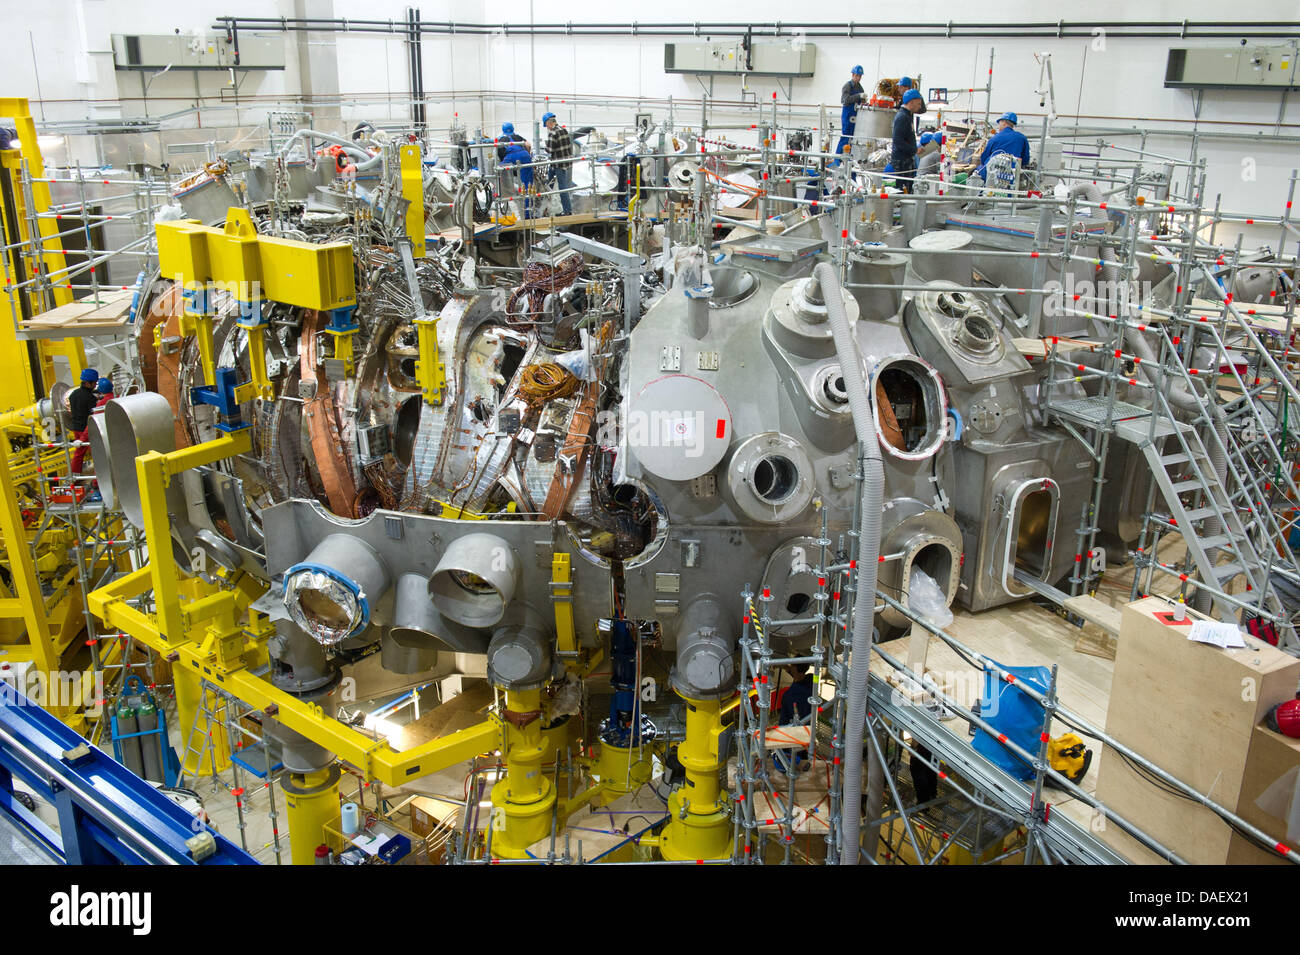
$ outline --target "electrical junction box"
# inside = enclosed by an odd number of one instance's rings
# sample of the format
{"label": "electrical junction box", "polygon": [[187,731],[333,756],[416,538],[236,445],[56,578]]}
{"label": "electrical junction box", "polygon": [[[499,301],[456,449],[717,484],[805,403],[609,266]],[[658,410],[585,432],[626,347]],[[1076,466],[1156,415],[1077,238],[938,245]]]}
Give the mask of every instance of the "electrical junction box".
{"label": "electrical junction box", "polygon": [[814,44],[795,39],[745,44],[742,40],[698,43],[667,43],[664,48],[664,70],[669,73],[706,74],[739,74],[810,77],[815,74],[816,48]]}
{"label": "electrical junction box", "polygon": [[231,44],[224,33],[212,34],[112,35],[115,68],[120,71],[159,71],[169,68],[177,70],[281,70],[285,68],[284,44],[280,36],[259,34],[239,34],[237,47]]}
{"label": "electrical junction box", "polygon": [[1300,76],[1297,69],[1298,44],[1278,46],[1242,45],[1234,47],[1218,47],[1171,49],[1168,55],[1164,87],[1172,88],[1295,89]]}

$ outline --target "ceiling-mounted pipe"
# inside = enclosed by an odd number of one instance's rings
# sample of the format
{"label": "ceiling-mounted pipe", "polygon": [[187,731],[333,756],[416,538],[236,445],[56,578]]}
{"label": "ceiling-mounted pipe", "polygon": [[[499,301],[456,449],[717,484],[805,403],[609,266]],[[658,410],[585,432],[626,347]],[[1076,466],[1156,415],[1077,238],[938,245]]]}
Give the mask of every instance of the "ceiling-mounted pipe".
{"label": "ceiling-mounted pipe", "polygon": [[[799,23],[686,22],[682,23],[540,23],[528,25],[483,22],[419,21],[418,32],[441,35],[549,36],[568,39],[576,36],[658,38],[675,37],[697,39],[702,37],[803,38],[904,38],[1051,39],[1094,38],[1098,29],[1106,31],[1107,40],[1156,38],[1179,39],[1252,38],[1293,39],[1300,27],[1296,21],[1070,21],[1019,23],[976,22],[862,23],[857,22]],[[407,35],[411,27],[404,21],[331,18],[283,18],[227,16],[217,18],[215,29],[269,32],[335,32]]]}

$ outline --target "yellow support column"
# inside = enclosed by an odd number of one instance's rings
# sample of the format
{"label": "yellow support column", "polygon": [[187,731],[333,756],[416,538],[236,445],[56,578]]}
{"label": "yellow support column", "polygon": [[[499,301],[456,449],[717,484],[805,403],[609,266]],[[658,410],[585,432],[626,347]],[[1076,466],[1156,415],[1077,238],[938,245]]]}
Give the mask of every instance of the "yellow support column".
{"label": "yellow support column", "polygon": [[[0,433],[0,441],[6,454],[0,462],[0,536],[7,553],[12,588],[19,604],[33,661],[43,674],[47,687],[52,686],[59,668],[59,655],[54,645],[34,559],[29,546],[18,503],[18,498],[8,466],[8,440]],[[61,703],[46,707],[57,716],[62,717],[70,713],[70,708]]]}
{"label": "yellow support column", "polygon": [[443,403],[446,387],[446,379],[445,366],[440,359],[438,347],[438,315],[430,315],[414,321],[417,330],[418,358],[416,364],[416,379],[421,388],[424,402],[432,406],[439,406]]}
{"label": "yellow support column", "polygon": [[492,854],[504,858],[524,858],[528,848],[550,832],[556,796],[552,782],[542,771],[542,762],[546,751],[541,724],[541,689],[506,691],[506,710],[502,715],[503,746],[502,755],[506,765],[506,774],[492,789]]}
{"label": "yellow support column", "polygon": [[732,826],[720,782],[721,762],[718,758],[716,729],[720,722],[721,703],[717,700],[697,700],[682,696],[686,703],[686,740],[679,746],[678,755],[685,772],[685,784],[670,795],[668,802],[670,821],[660,839],[659,846],[662,857],[671,861],[724,859],[731,855]]}
{"label": "yellow support column", "polygon": [[281,787],[286,799],[291,859],[294,865],[314,865],[316,848],[325,842],[324,827],[336,825],[340,817],[339,785],[340,771],[337,765],[332,765],[328,769],[308,774],[286,773],[280,777]]}
{"label": "yellow support column", "polygon": [[183,335],[194,335],[201,359],[202,378],[196,384],[209,385],[216,383],[216,357],[212,323],[213,319],[210,302],[210,289],[204,283],[191,283],[185,287],[185,310],[180,321],[180,330]]}
{"label": "yellow support column", "polygon": [[413,257],[417,259],[424,258],[426,254],[425,211],[422,161],[420,148],[416,145],[404,145],[399,148],[402,195],[408,202],[405,221],[407,233],[411,241]]}
{"label": "yellow support column", "polygon": [[[225,704],[203,687],[199,674],[178,664],[173,667],[173,679],[177,708],[177,718],[182,746],[189,742],[190,751],[183,754],[183,773],[189,777],[199,777],[221,772],[230,767],[230,756],[227,736],[224,726],[224,716],[219,709]],[[201,704],[214,714],[210,741],[205,743],[203,735],[208,732],[207,721],[199,715]],[[200,722],[194,723],[197,715]],[[202,761],[198,758],[202,750]]]}
{"label": "yellow support column", "polygon": [[572,597],[572,568],[570,555],[562,552],[555,552],[552,559],[551,595],[554,606],[554,615],[557,638],[557,654],[569,668],[577,667],[579,654],[574,619]]}

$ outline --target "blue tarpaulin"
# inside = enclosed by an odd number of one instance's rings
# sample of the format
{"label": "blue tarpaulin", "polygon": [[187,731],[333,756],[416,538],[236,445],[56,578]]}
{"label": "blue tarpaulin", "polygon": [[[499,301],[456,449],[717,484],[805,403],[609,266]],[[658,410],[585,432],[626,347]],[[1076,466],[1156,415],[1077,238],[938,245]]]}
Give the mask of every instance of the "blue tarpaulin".
{"label": "blue tarpaulin", "polygon": [[[985,669],[984,686],[980,703],[982,719],[1022,749],[1032,754],[1038,751],[1044,716],[1043,706],[1012,684],[1008,684],[996,671]],[[1034,774],[1032,767],[988,733],[979,729],[972,744],[976,751],[985,756],[1012,775],[1022,780],[1029,780]],[[1016,679],[1045,694],[1049,688],[1050,670],[1046,667],[1004,667],[991,661],[1013,675]]]}

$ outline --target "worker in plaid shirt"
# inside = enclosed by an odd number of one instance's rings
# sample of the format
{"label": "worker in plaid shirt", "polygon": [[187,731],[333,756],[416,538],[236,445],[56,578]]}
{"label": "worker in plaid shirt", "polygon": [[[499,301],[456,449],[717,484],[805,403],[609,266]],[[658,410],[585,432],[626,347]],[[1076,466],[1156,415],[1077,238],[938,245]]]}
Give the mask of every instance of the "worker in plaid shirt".
{"label": "worker in plaid shirt", "polygon": [[573,186],[571,162],[575,154],[573,138],[567,129],[559,125],[554,113],[548,112],[541,119],[548,132],[547,151],[560,193],[563,215],[572,215],[572,210],[570,190]]}

